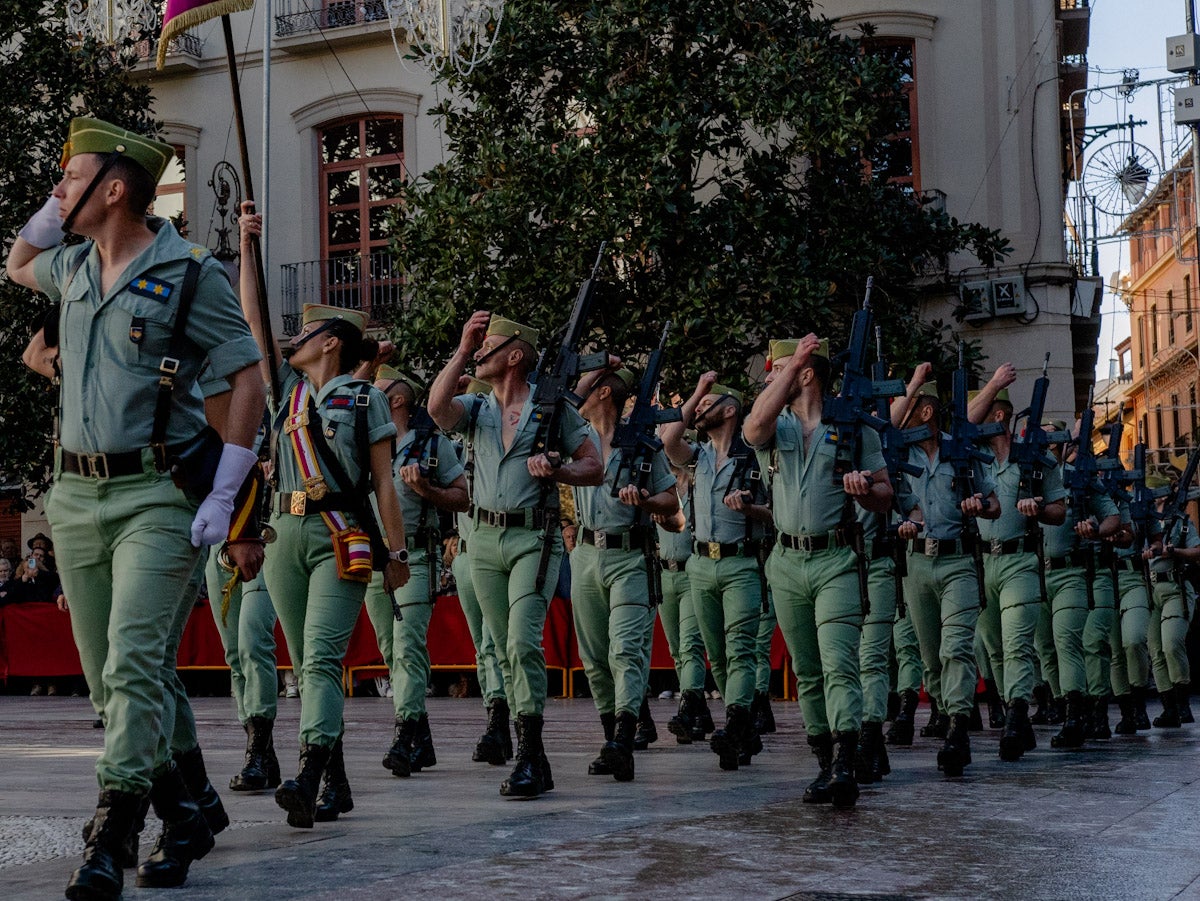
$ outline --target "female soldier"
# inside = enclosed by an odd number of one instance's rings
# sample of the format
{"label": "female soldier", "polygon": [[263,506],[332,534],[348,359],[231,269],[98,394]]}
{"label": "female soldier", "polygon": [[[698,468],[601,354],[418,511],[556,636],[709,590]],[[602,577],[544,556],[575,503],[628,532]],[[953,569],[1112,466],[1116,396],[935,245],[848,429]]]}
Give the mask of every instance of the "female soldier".
{"label": "female soldier", "polygon": [[[290,360],[280,366],[281,400],[273,421],[275,495],[271,523],[278,536],[264,567],[268,590],[275,603],[301,689],[300,772],[277,788],[276,799],[292,827],[311,828],[316,816],[328,821],[353,808],[342,755],[343,712],[342,663],[372,575],[371,511],[367,503],[367,478],[370,474],[390,554],[383,572],[385,591],[395,591],[409,579],[404,523],[391,475],[392,443],[396,435],[385,396],[369,384],[349,375],[364,358],[365,316],[359,311],[323,305],[304,305],[301,332],[292,340]],[[245,266],[241,278],[242,308],[261,347],[265,343],[253,272]],[[251,258],[251,236],[261,234],[262,219],[244,202],[240,219],[243,259]],[[316,805],[319,782],[327,770],[327,787],[319,812]]]}

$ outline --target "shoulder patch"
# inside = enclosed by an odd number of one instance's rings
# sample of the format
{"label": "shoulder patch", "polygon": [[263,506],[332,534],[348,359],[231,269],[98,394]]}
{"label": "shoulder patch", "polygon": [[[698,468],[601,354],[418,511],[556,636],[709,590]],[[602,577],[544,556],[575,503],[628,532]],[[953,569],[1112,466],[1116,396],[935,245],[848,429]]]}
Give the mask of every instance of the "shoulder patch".
{"label": "shoulder patch", "polygon": [[206,255],[211,252],[207,248],[200,245],[193,245],[190,249],[190,253],[192,257],[198,260],[202,259]]}
{"label": "shoulder patch", "polygon": [[133,280],[128,286],[127,290],[134,294],[166,302],[171,296],[174,286],[170,283],[148,277],[142,276]]}
{"label": "shoulder patch", "polygon": [[351,396],[335,396],[329,398],[326,403],[327,409],[350,408],[355,405],[355,398]]}

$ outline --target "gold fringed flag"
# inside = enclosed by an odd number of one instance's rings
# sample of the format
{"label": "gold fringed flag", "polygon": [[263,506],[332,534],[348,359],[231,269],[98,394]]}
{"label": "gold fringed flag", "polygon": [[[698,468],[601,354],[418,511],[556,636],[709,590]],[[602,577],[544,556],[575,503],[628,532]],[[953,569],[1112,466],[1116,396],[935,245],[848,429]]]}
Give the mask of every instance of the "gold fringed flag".
{"label": "gold fringed flag", "polygon": [[162,70],[170,41],[178,35],[212,18],[249,9],[253,6],[253,0],[167,0],[163,17],[163,24],[157,48],[157,68]]}

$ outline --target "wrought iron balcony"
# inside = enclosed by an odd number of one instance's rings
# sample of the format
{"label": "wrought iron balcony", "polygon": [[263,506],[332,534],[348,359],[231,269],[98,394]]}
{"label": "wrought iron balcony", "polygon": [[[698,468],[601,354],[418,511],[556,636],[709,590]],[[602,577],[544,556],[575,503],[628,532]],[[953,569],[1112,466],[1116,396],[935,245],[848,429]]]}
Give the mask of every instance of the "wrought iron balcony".
{"label": "wrought iron balcony", "polygon": [[386,3],[382,0],[333,0],[329,2],[311,0],[311,4],[300,0],[294,3],[289,0],[285,0],[280,5],[281,11],[275,17],[275,31],[277,38],[357,25],[389,21],[389,15]]}
{"label": "wrought iron balcony", "polygon": [[[167,56],[184,55],[200,59],[202,55],[202,44],[199,38],[191,32],[184,32],[169,40]],[[157,37],[144,39],[135,45],[138,60],[154,60],[157,54],[158,40]]]}
{"label": "wrought iron balcony", "polygon": [[282,265],[280,269],[284,332],[291,336],[300,330],[300,316],[304,304],[313,303],[330,305],[366,312],[370,328],[383,327],[390,315],[404,305],[404,285],[396,260],[388,250],[379,250],[365,257],[358,254]]}

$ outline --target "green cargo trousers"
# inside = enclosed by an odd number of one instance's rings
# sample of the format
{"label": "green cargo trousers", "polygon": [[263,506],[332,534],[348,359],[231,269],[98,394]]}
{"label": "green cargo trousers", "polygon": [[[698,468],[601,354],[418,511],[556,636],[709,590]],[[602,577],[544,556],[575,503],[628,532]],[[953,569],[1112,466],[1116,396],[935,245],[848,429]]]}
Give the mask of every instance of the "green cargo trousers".
{"label": "green cargo trousers", "polygon": [[[1021,699],[1031,702],[1036,681],[1035,674],[1037,659],[1035,638],[1042,607],[1037,554],[1031,551],[998,556],[987,555],[984,559],[985,585],[989,614],[994,607],[999,624],[1000,646],[996,646],[993,633],[984,630],[984,639],[992,671],[1002,698],[1006,702]],[[985,614],[981,614],[980,625],[984,622]]]}
{"label": "green cargo trousers", "polygon": [[1115,616],[1116,601],[1110,570],[1097,566],[1097,578],[1094,584],[1095,609],[1089,611],[1084,627],[1083,640],[1087,694],[1093,698],[1107,697],[1111,689],[1111,662],[1113,648],[1111,638]]}
{"label": "green cargo trousers", "polygon": [[1160,692],[1178,684],[1190,684],[1190,665],[1185,642],[1190,623],[1195,610],[1195,599],[1191,591],[1181,587],[1177,582],[1170,580],[1153,583],[1153,597],[1148,629],[1148,646],[1156,687]]}
{"label": "green cargo trousers", "polygon": [[600,549],[582,542],[570,553],[572,608],[580,656],[596,708],[601,714],[624,713],[638,715],[648,684],[650,643],[652,639],[653,612],[649,604],[645,558],[642,550]]}
{"label": "green cargo trousers", "polygon": [[941,711],[949,715],[970,714],[978,678],[974,650],[974,639],[979,610],[979,600],[975,568],[970,555],[951,555],[936,557],[910,552],[908,558],[908,574],[903,583],[908,612],[917,635],[923,663],[925,688],[938,701]]}
{"label": "green cargo trousers", "polygon": [[223,645],[225,661],[230,668],[232,690],[239,722],[244,723],[251,717],[261,717],[272,720],[276,717],[278,680],[274,628],[278,617],[262,572],[250,582],[238,582],[231,592],[228,613],[222,618],[222,589],[231,576],[217,564],[217,552],[214,548],[209,557],[205,572],[212,614]]}
{"label": "green cargo trousers", "polygon": [[809,736],[835,732],[858,732],[862,722],[863,697],[859,673],[863,615],[854,553],[845,547],[813,552],[789,549],[777,544],[767,561],[766,572],[776,601],[779,624],[792,659],[800,707]]}
{"label": "green cargo trousers", "polygon": [[378,647],[389,670],[393,691],[394,712],[397,719],[415,719],[426,713],[426,696],[431,669],[427,639],[434,601],[429,592],[430,561],[426,549],[411,549],[409,558],[410,580],[401,588],[396,590],[395,597],[403,618],[396,621],[390,598],[384,590],[382,577],[377,574],[365,592],[365,606],[376,635]]}
{"label": "green cargo trousers", "polygon": [[202,548],[191,579],[185,589],[185,603],[180,605],[179,611],[172,625],[162,666],[162,677],[164,686],[163,735],[156,757],[156,774],[161,772],[173,754],[189,752],[197,747],[199,743],[194,714],[186,691],[178,672],[178,650],[188,621],[194,608],[204,574],[209,548]]}
{"label": "green cargo trousers", "polygon": [[517,527],[499,528],[480,521],[471,535],[469,556],[471,577],[487,627],[494,639],[504,684],[511,687],[508,700],[513,715],[543,715],[547,686],[546,664],[542,645],[545,620],[558,575],[563,549],[561,536],[554,530],[552,549],[542,591],[538,592],[536,583],[543,543],[543,530]]}
{"label": "green cargo trousers", "polygon": [[465,550],[466,542],[460,537],[458,554],[454,557],[451,566],[457,588],[460,605],[464,614],[476,653],[476,671],[484,706],[488,707],[495,700],[506,700],[511,693],[511,686],[506,686],[497,657],[495,643],[484,621],[482,611],[471,578],[469,560]]}
{"label": "green cargo trousers", "polygon": [[94,704],[105,724],[104,747],[95,766],[100,788],[143,794],[148,793],[157,757],[161,760],[168,738],[163,732],[164,693],[163,668],[171,631],[182,611],[190,611],[194,598],[187,596],[187,586],[195,571],[199,552],[190,544],[190,527],[197,508],[167,477],[154,471],[150,451],[145,450],[145,473],[99,480],[59,472],[45,502],[46,514],[61,552],[60,573],[63,589],[70,605],[72,631]]}
{"label": "green cargo trousers", "polygon": [[907,607],[905,614],[902,618],[898,609],[892,629],[893,650],[896,661],[896,692],[902,692],[909,690],[918,691],[923,683],[923,665],[920,653],[920,648],[912,618],[907,612]]}
{"label": "green cargo trousers", "polygon": [[715,682],[726,707],[735,706],[750,709],[755,689],[757,664],[756,645],[762,610],[761,584],[758,562],[752,557],[734,556],[715,560],[694,554],[687,560],[686,571],[691,585],[693,603]]}
{"label": "green cargo trousers", "polygon": [[1118,585],[1120,596],[1119,615],[1114,617],[1111,640],[1112,654],[1110,674],[1111,687],[1115,695],[1124,695],[1129,693],[1132,687],[1145,688],[1149,683],[1150,661],[1148,646],[1148,631],[1150,616],[1150,602],[1141,568],[1133,571],[1123,569],[1119,571]]}
{"label": "green cargo trousers", "polygon": [[870,610],[863,624],[859,655],[859,667],[863,704],[862,721],[882,724],[886,717],[889,686],[889,663],[896,612],[896,595],[893,560],[888,556],[871,560],[868,571],[868,591],[870,602]]}
{"label": "green cargo trousers", "polygon": [[661,572],[663,600],[658,612],[676,671],[680,691],[703,690],[705,681],[706,667],[704,644],[695,612],[687,571],[672,571],[665,569]]}
{"label": "green cargo trousers", "polygon": [[770,694],[771,666],[771,649],[778,620],[772,593],[768,589],[767,596],[767,609],[762,612],[756,637],[756,670],[755,689],[756,693]]}
{"label": "green cargo trousers", "polygon": [[1060,698],[1064,695],[1060,684],[1058,658],[1054,638],[1054,629],[1050,601],[1041,605],[1038,622],[1035,632],[1035,646],[1041,679],[1048,684],[1052,698]]}
{"label": "green cargo trousers", "polygon": [[[1041,654],[1043,673],[1054,689],[1056,680],[1058,689],[1054,697],[1060,697],[1072,691],[1087,693],[1087,678],[1084,650],[1084,632],[1088,617],[1087,595],[1085,569],[1079,567],[1070,566],[1046,572],[1047,590],[1051,606],[1050,624],[1056,665],[1047,666],[1047,655]],[[1097,602],[1100,593],[1097,589]]]}
{"label": "green cargo trousers", "polygon": [[[296,516],[277,514],[271,522],[279,535],[266,557],[264,572],[270,596],[275,603],[301,693],[301,709],[299,739],[301,745],[332,746],[343,733],[344,690],[343,685],[343,661],[363,603],[366,584],[339,579],[330,532],[320,515]],[[382,579],[381,573],[375,573],[372,579]]]}

